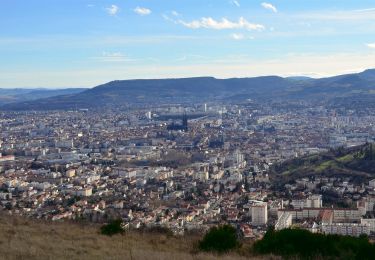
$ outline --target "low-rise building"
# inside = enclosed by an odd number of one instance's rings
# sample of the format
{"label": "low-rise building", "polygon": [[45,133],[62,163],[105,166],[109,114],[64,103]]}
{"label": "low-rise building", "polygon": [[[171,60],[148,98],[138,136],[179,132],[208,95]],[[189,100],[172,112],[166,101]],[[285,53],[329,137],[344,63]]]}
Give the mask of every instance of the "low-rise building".
{"label": "low-rise building", "polygon": [[331,224],[322,224],[322,232],[325,234],[334,234],[341,235],[354,236],[358,237],[362,234],[370,235],[370,227],[366,224],[346,223],[335,223]]}

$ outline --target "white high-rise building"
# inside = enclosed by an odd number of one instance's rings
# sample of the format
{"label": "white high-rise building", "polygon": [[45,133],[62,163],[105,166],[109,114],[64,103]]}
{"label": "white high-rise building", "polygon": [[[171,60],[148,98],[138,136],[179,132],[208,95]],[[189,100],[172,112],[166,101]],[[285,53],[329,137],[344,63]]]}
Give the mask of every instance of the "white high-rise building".
{"label": "white high-rise building", "polygon": [[237,164],[240,164],[244,162],[244,155],[238,150],[236,150],[233,155],[234,159]]}
{"label": "white high-rise building", "polygon": [[268,221],[267,204],[268,203],[260,203],[258,204],[252,205],[251,209],[252,219],[252,225],[257,226],[266,225]]}
{"label": "white high-rise building", "polygon": [[152,112],[150,111],[149,110],[146,114],[147,119],[150,119],[148,120],[152,119]]}

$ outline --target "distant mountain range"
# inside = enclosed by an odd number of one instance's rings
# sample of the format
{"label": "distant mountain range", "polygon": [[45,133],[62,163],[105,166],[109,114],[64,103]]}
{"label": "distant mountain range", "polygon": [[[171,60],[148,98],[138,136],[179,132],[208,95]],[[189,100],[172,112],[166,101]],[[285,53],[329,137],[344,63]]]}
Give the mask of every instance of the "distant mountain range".
{"label": "distant mountain range", "polygon": [[36,100],[55,96],[76,94],[88,89],[81,88],[77,88],[55,89],[33,88],[28,89],[24,88],[20,88],[10,89],[0,88],[0,105],[5,105],[5,104],[22,102]]}
{"label": "distant mountain range", "polygon": [[284,78],[276,76],[270,76],[247,78],[218,79],[211,77],[205,77],[174,79],[125,80],[113,81],[87,90],[77,89],[71,93],[67,92],[60,95],[52,95],[39,98],[17,101],[12,103],[8,102],[0,108],[4,110],[34,110],[57,109],[90,108],[108,107],[112,106],[175,103],[193,102],[224,101],[234,100],[239,101],[248,99],[259,100],[296,100],[327,101],[335,104],[341,102],[355,102],[364,98],[370,102],[375,101],[375,69],[355,74],[350,74],[318,79],[303,77],[294,77]]}

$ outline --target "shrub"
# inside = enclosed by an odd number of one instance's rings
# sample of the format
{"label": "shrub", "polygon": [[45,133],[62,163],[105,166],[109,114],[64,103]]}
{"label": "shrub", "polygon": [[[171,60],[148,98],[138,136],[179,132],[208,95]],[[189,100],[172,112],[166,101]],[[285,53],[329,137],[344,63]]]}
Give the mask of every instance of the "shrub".
{"label": "shrub", "polygon": [[238,247],[239,243],[237,239],[236,229],[229,225],[222,225],[224,226],[215,227],[211,228],[205,235],[203,239],[199,243],[199,249],[205,251],[212,251],[222,253],[227,252],[232,249]]}
{"label": "shrub", "polygon": [[109,223],[102,226],[101,229],[101,234],[111,236],[117,234],[121,234],[125,231],[124,230],[122,226],[123,223],[121,219],[117,219],[119,220],[114,220]]}
{"label": "shrub", "polygon": [[362,236],[358,238],[354,237],[334,235],[314,234],[306,230],[298,229],[286,229],[278,231],[269,230],[263,238],[255,243],[253,248],[255,253],[262,254],[273,254],[281,256],[285,258],[294,257],[305,259],[325,258],[344,259],[374,259],[375,251],[374,245],[369,242],[367,236]]}

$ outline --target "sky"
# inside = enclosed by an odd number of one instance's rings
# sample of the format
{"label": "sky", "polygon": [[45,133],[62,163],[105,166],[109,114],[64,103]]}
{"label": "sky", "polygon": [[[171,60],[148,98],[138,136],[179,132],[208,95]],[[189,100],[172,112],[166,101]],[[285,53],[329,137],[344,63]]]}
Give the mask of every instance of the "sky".
{"label": "sky", "polygon": [[149,78],[166,78],[208,76],[220,78],[261,76],[266,75],[322,77],[359,71],[375,67],[375,0],[369,0],[231,0],[34,0],[0,0],[0,88],[31,87],[63,88],[68,87],[91,87],[114,80]]}

